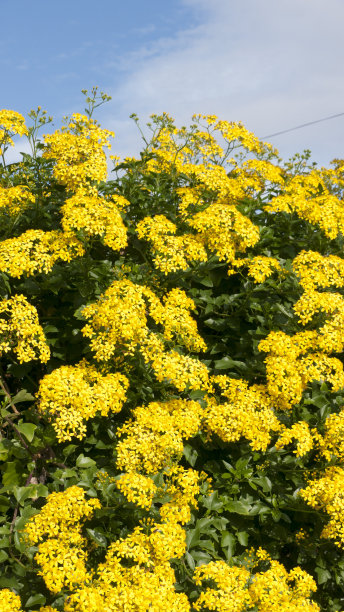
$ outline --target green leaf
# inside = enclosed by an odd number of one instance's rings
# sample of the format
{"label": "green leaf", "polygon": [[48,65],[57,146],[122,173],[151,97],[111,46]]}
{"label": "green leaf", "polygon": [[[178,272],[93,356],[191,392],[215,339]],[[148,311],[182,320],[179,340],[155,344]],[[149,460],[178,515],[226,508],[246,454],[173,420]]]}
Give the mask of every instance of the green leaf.
{"label": "green leaf", "polygon": [[18,422],[17,427],[21,434],[22,434],[26,437],[29,442],[33,442],[32,441],[34,437],[34,433],[38,426],[32,423],[19,423]]}
{"label": "green leaf", "polygon": [[216,490],[211,493],[211,494],[206,496],[203,501],[203,505],[209,510],[214,511],[218,510],[223,507],[223,501],[218,499],[218,491]]}
{"label": "green leaf", "polygon": [[27,547],[27,544],[24,539],[21,533],[20,535],[17,530],[14,533],[14,540],[15,546],[18,551],[22,553],[24,553]]}
{"label": "green leaf", "polygon": [[320,567],[316,567],[315,570],[315,571],[317,575],[317,581],[319,585],[323,584],[328,581],[331,577],[331,576],[330,572],[326,569]]}
{"label": "green leaf", "polygon": [[192,555],[187,551],[186,550],[185,557],[186,561],[188,565],[192,572],[195,568],[195,561]]}
{"label": "green leaf", "polygon": [[9,536],[4,536],[0,538],[0,547],[1,549],[10,547],[9,546]]}
{"label": "green leaf", "polygon": [[39,605],[41,606],[45,604],[46,602],[46,598],[44,595],[40,594],[34,594],[33,596],[32,594],[26,602],[25,607],[35,606]]}
{"label": "green leaf", "polygon": [[198,545],[200,541],[200,530],[199,526],[195,526],[197,528],[188,530],[186,534],[186,544],[188,549],[190,549],[193,547]]}
{"label": "green leaf", "polygon": [[189,464],[190,464],[193,468],[197,460],[198,454],[198,453],[191,445],[187,444],[184,446],[183,453],[184,455]]}
{"label": "green leaf", "polygon": [[226,503],[226,510],[227,510],[234,513],[244,515],[249,515],[249,510],[251,509],[251,505],[243,502],[241,501],[230,501]]}
{"label": "green leaf", "polygon": [[23,389],[20,391],[14,396],[13,401],[14,404],[17,404],[22,402],[33,401],[35,400],[34,396],[26,391],[27,390]]}
{"label": "green leaf", "polygon": [[56,327],[52,325],[46,325],[44,328],[44,333],[58,333],[59,331],[60,330]]}
{"label": "green leaf", "polygon": [[245,531],[241,531],[243,532],[237,532],[237,534],[236,535],[239,542],[242,546],[247,546],[248,542],[248,533]]}
{"label": "green leaf", "polygon": [[6,512],[10,505],[10,501],[8,497],[1,495],[0,496],[0,512]]}
{"label": "green leaf", "polygon": [[215,362],[215,368],[217,369],[224,370],[222,369],[240,368],[245,367],[246,369],[246,364],[243,362],[234,360],[227,356],[226,356],[221,359],[216,361]]}
{"label": "green leaf", "polygon": [[233,534],[227,531],[223,531],[221,537],[221,547],[224,548],[230,546],[234,546],[235,544],[235,538]]}
{"label": "green leaf", "polygon": [[95,529],[93,529],[87,528],[86,531],[87,533],[90,537],[97,545],[101,547],[106,548],[108,543],[106,536]]}
{"label": "green leaf", "polygon": [[256,478],[252,479],[254,483],[255,483],[262,488],[264,492],[268,492],[271,490],[272,486],[272,484],[269,478],[265,476],[263,476]]}
{"label": "green leaf", "polygon": [[0,577],[0,588],[12,588],[16,590],[16,591],[20,591],[23,586],[23,585],[17,577],[13,576],[9,578],[5,577]]}
{"label": "green leaf", "polygon": [[16,485],[19,485],[22,479],[23,467],[21,461],[16,460],[12,462],[7,462],[2,471],[3,475],[2,480],[3,480],[3,484],[5,488],[11,488]]}
{"label": "green leaf", "polygon": [[82,454],[80,455],[79,455],[76,461],[76,466],[80,468],[87,468],[94,467],[96,464],[96,462],[92,459],[88,457],[86,457]]}
{"label": "green leaf", "polygon": [[9,453],[9,449],[7,448],[3,442],[0,442],[0,461],[6,461],[7,458]]}
{"label": "green leaf", "polygon": [[208,564],[212,559],[211,555],[207,553],[204,551],[199,550],[195,550],[194,552],[193,550],[193,555],[194,559],[198,562],[197,565]]}
{"label": "green leaf", "polygon": [[49,488],[42,484],[33,484],[28,486],[18,487],[14,487],[13,493],[19,503],[22,504],[27,499],[31,499],[35,500],[41,497],[47,497],[49,493]]}

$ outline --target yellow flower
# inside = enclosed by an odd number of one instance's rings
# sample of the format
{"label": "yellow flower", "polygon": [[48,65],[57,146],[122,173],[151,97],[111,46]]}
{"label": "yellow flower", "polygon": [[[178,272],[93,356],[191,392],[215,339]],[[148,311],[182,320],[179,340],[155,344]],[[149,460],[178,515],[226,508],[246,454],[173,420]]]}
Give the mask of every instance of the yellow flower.
{"label": "yellow flower", "polygon": [[117,487],[129,501],[137,505],[142,508],[146,509],[150,509],[155,493],[156,495],[157,488],[151,479],[140,474],[131,472],[121,475],[116,482]]}
{"label": "yellow flower", "polygon": [[11,276],[17,278],[23,275],[31,275],[37,273],[47,273],[51,271],[55,263],[60,260],[70,262],[71,260],[84,254],[84,249],[80,241],[74,236],[65,234],[59,230],[46,232],[39,230],[28,230],[17,237],[4,240],[0,244],[0,271],[5,272]]}
{"label": "yellow flower", "polygon": [[106,154],[102,149],[106,146],[110,149],[109,138],[115,134],[107,130],[101,129],[96,121],[86,116],[75,113],[71,117],[67,126],[44,138],[48,148],[42,155],[47,158],[55,160],[54,175],[58,182],[66,186],[69,191],[77,191],[82,189],[89,193],[95,194],[97,190],[93,183],[106,180],[107,172]]}
{"label": "yellow flower", "polygon": [[28,133],[24,117],[19,113],[15,111],[3,109],[0,112],[0,152],[1,154],[8,144],[12,146],[14,145],[12,138],[15,134],[21,136]]}
{"label": "yellow flower", "polygon": [[203,428],[209,435],[216,434],[225,442],[239,441],[244,436],[250,443],[253,450],[266,450],[271,438],[271,433],[280,430],[280,424],[273,410],[273,403],[266,390],[263,386],[254,385],[249,388],[247,381],[231,379],[225,376],[212,377],[213,382],[220,385],[222,394],[228,401],[220,404],[209,395],[207,399],[207,406],[204,412]]}
{"label": "yellow flower", "polygon": [[89,236],[98,235],[102,238],[104,244],[115,250],[124,249],[127,244],[127,233],[119,211],[117,208],[115,198],[108,199],[102,198],[82,192],[78,192],[73,196],[67,200],[61,209],[62,215],[62,226],[65,232],[73,235],[73,231],[83,229]]}
{"label": "yellow flower", "polygon": [[105,417],[110,411],[119,413],[126,399],[126,393],[129,383],[124,375],[116,373],[110,373],[103,375],[94,367],[83,361],[75,366],[63,366],[46,375],[41,379],[37,397],[39,401],[38,408],[41,413],[46,415],[52,421],[59,442],[71,440],[73,436],[82,439],[86,434],[86,422],[98,413]]}
{"label": "yellow flower", "polygon": [[1,612],[22,612],[21,601],[19,596],[14,593],[9,589],[0,589],[0,608]]}
{"label": "yellow flower", "polygon": [[37,311],[35,307],[29,303],[23,295],[16,295],[11,298],[0,301],[0,353],[7,353],[13,349],[20,363],[27,362],[37,359],[44,363],[48,361],[50,357],[50,349],[46,342],[43,330],[39,323]]}
{"label": "yellow flower", "polygon": [[296,450],[293,451],[297,457],[302,457],[313,448],[313,439],[308,423],[304,421],[300,421],[300,422],[293,424],[291,428],[284,428],[275,446],[278,449],[282,448],[292,442],[293,438],[297,442],[296,446]]}
{"label": "yellow flower", "polygon": [[6,213],[10,216],[16,215],[20,213],[27,206],[31,203],[35,202],[35,197],[29,190],[27,186],[23,185],[14,186],[10,187],[4,187],[0,185],[0,212]]}
{"label": "yellow flower", "polygon": [[325,470],[324,475],[317,480],[310,480],[307,487],[300,491],[300,496],[312,507],[316,509],[321,509],[327,513],[329,517],[329,521],[322,532],[321,537],[331,539],[339,548],[344,548],[344,470],[340,467],[333,466]]}

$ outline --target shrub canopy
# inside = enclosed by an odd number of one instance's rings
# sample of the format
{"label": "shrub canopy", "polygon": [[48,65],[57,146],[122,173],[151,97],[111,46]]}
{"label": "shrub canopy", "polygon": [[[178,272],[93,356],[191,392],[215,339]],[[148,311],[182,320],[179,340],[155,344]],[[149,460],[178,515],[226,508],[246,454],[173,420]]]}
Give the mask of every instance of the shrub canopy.
{"label": "shrub canopy", "polygon": [[[95,89],[88,96],[85,114],[72,114],[61,129],[40,138],[37,131],[51,121],[44,110],[30,111],[30,127],[16,111],[0,110],[0,357],[1,439],[0,609],[6,612],[25,610],[45,612],[98,612],[291,611],[343,610],[344,596],[344,383],[343,360],[344,334],[344,203],[344,162],[335,159],[328,170],[310,162],[309,151],[283,163],[276,151],[241,125],[198,114],[189,128],[178,128],[168,115],[153,115],[144,133],[141,128],[144,146],[139,158],[105,157],[112,134],[92,118],[95,107],[109,98]],[[6,165],[6,152],[16,135],[28,137],[33,153],[22,155],[22,161]],[[108,163],[114,165],[107,180]]]}

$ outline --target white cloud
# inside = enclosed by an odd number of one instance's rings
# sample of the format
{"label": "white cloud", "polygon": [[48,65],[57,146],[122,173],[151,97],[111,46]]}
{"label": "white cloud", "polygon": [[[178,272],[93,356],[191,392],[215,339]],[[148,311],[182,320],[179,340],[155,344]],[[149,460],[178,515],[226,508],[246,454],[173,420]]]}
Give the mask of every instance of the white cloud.
{"label": "white cloud", "polygon": [[[197,112],[215,114],[223,119],[241,121],[258,135],[262,136],[344,111],[344,83],[342,77],[342,68],[344,57],[344,40],[342,34],[342,24],[344,20],[344,2],[338,0],[287,0],[183,0],[184,4],[193,9],[199,25],[182,29],[172,38],[162,38],[121,59],[122,81],[113,94],[112,102],[103,113],[102,123],[117,132],[117,145],[119,152],[129,155],[137,153],[139,138],[127,118],[132,111],[145,119],[152,113],[168,112],[180,123],[188,122],[192,114]],[[306,148],[311,148],[314,160],[327,164],[331,158],[343,156],[344,121],[343,117],[274,138],[272,142],[286,156]]]}

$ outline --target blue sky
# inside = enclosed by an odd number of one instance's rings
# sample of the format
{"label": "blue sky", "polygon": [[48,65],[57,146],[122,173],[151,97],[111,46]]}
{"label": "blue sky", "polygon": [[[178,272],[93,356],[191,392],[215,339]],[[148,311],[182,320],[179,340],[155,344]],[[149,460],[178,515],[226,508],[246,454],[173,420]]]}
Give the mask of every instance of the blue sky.
{"label": "blue sky", "polygon": [[120,87],[121,81],[127,72],[129,56],[165,38],[173,37],[185,24],[192,25],[197,23],[197,11],[178,0],[164,3],[158,0],[139,1],[135,0],[93,0],[60,0],[56,2],[44,0],[1,0],[2,37],[0,43],[0,62],[3,84],[7,85],[2,93],[2,103],[23,113],[30,107],[42,106],[54,114],[63,114],[78,108],[81,102],[80,90],[97,85],[104,90],[113,90]]}
{"label": "blue sky", "polygon": [[[216,114],[223,119],[241,121],[259,137],[344,111],[344,40],[342,34],[344,15],[344,0],[243,0],[147,0],[143,2],[136,0],[61,0],[54,2],[43,0],[1,0],[0,70],[2,86],[0,107],[16,110],[24,114],[40,105],[54,116],[55,127],[59,126],[63,115],[83,111],[83,97],[80,91],[96,85],[113,97],[110,103],[99,109],[97,117],[104,126],[117,132],[112,153],[136,155],[140,145],[138,133],[128,116],[134,111],[145,121],[151,113],[169,112],[181,124],[187,123],[194,112]],[[285,157],[309,147],[316,161],[326,165],[333,157],[344,157],[344,116],[270,139]]]}

